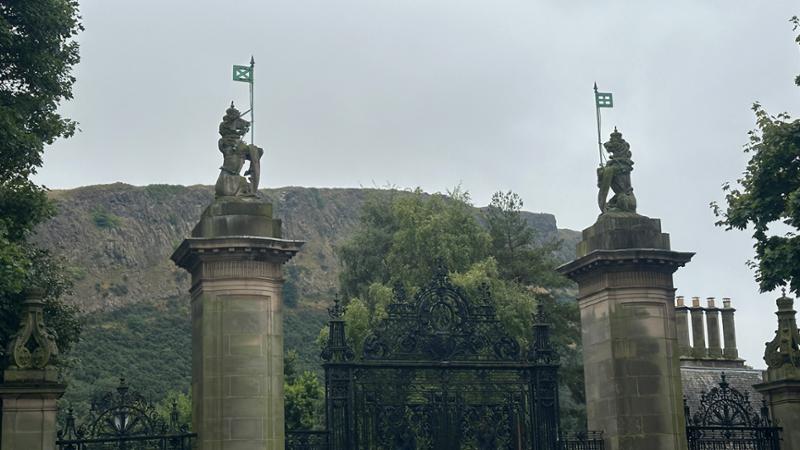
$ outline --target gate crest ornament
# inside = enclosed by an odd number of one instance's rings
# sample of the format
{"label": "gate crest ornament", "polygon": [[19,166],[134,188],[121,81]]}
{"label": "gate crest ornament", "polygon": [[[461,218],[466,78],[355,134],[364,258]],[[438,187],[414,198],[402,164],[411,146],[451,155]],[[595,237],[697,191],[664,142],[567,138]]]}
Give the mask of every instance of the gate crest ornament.
{"label": "gate crest ornament", "polygon": [[440,264],[431,282],[408,300],[402,287],[395,286],[394,300],[387,308],[387,316],[379,325],[373,334],[367,336],[364,343],[363,357],[367,360],[419,360],[462,361],[499,360],[511,361],[522,359],[519,344],[503,330],[496,316],[488,286],[482,286],[478,301],[469,302],[464,291],[450,282],[445,266]]}

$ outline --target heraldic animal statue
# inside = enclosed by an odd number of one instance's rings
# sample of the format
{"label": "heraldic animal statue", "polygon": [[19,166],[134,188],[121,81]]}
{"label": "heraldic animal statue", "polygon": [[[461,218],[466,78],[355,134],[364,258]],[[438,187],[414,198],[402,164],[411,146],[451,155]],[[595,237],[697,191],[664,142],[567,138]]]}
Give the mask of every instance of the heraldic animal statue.
{"label": "heraldic animal statue", "polygon": [[[260,160],[264,150],[252,144],[246,144],[241,138],[250,130],[250,122],[242,118],[241,114],[232,102],[225,114],[219,126],[219,133],[221,137],[218,142],[218,146],[223,155],[224,159],[218,179],[215,186],[215,197],[255,197],[258,189],[261,171]],[[249,166],[243,177],[240,173],[246,161],[249,161]]]}
{"label": "heraldic animal statue", "polygon": [[[631,183],[630,173],[634,164],[631,158],[630,145],[622,138],[622,134],[615,128],[608,142],[602,144],[610,154],[608,162],[597,169],[598,185],[599,189],[598,200],[598,205],[602,213],[636,213],[636,201]],[[610,200],[606,201],[610,188],[614,194]]]}

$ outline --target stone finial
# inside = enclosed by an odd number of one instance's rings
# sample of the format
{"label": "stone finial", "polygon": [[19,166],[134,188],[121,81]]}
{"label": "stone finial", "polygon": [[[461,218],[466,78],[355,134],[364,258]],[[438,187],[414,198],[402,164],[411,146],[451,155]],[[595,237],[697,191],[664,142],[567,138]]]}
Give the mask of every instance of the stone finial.
{"label": "stone finial", "polygon": [[11,357],[11,364],[10,369],[45,369],[49,364],[52,357],[58,354],[54,333],[46,327],[43,317],[43,298],[44,292],[38,288],[30,288],[26,293],[26,299],[23,303],[21,318],[18,330],[12,338],[9,344],[9,353]]}
{"label": "stone finial", "polygon": [[764,359],[768,367],[767,374],[768,381],[774,381],[782,379],[800,379],[800,335],[796,319],[796,312],[793,308],[793,299],[784,294],[776,301],[778,308],[778,328],[772,341],[766,344]]}

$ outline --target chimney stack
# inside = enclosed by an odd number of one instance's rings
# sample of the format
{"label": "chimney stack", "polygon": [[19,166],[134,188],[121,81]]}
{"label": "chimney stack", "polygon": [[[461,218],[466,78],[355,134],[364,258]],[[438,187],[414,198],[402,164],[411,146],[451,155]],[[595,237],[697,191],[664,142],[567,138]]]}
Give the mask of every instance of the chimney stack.
{"label": "chimney stack", "polygon": [[679,349],[679,355],[687,357],[691,356],[691,348],[689,336],[689,326],[688,322],[689,318],[689,308],[685,306],[685,301],[683,296],[677,296],[676,300],[677,302],[675,311],[676,315],[676,327]]}
{"label": "chimney stack", "polygon": [[720,326],[719,309],[715,305],[715,297],[708,297],[707,300],[706,317],[706,321],[708,337],[708,356],[711,358],[723,358],[723,352],[720,340]]}
{"label": "chimney stack", "polygon": [[690,310],[692,329],[693,345],[692,352],[692,356],[696,358],[706,358],[708,354],[706,343],[704,325],[704,310],[700,305],[700,301],[699,297],[692,297],[692,306]]}
{"label": "chimney stack", "polygon": [[730,306],[731,302],[730,298],[723,298],[723,308],[721,311],[723,330],[724,350],[723,352],[725,359],[738,359],[738,353],[736,339],[734,317],[735,309]]}

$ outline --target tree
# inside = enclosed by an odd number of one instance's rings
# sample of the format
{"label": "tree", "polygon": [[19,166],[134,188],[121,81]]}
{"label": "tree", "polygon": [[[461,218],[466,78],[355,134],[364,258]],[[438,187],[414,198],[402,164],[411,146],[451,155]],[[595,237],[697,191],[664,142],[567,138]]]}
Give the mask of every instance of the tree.
{"label": "tree", "polygon": [[290,430],[309,430],[322,425],[324,415],[323,406],[324,391],[315,373],[306,370],[300,375],[295,365],[298,357],[296,350],[288,350],[284,359],[284,399],[285,429]]}
{"label": "tree", "polygon": [[554,287],[566,285],[566,280],[552,269],[557,265],[552,254],[561,244],[558,240],[537,246],[535,231],[522,215],[523,200],[515,193],[508,191],[493,194],[490,204],[486,210],[486,218],[488,230],[491,237],[491,253],[497,261],[501,276],[505,279],[525,285]]}
{"label": "tree", "polygon": [[64,351],[77,339],[78,326],[75,310],[56,299],[68,288],[69,283],[57,261],[46,252],[33,246],[27,239],[37,225],[53,215],[55,210],[47,198],[45,188],[34,183],[30,178],[42,164],[42,156],[45,146],[54,142],[58,138],[71,136],[75,130],[75,122],[60,115],[57,110],[61,102],[72,98],[72,87],[75,80],[71,74],[72,68],[79,60],[78,45],[73,39],[82,28],[78,14],[78,4],[73,0],[9,0],[0,3],[0,147],[0,270],[0,358],[6,349],[9,338],[16,330],[23,288],[32,284],[44,288],[46,293],[45,322],[58,333],[57,345]]}
{"label": "tree", "polygon": [[[771,116],[758,102],[752,107],[756,117],[756,129],[749,132],[749,141],[743,150],[751,155],[743,176],[737,180],[737,186],[732,188],[730,183],[724,183],[726,209],[721,208],[713,201],[711,206],[717,217],[721,217],[716,224],[728,230],[734,229],[743,230],[752,226],[756,261],[749,261],[748,265],[756,271],[756,279],[762,292],[768,292],[786,284],[794,294],[800,293],[800,237],[796,234],[800,226],[800,120],[791,118],[786,112]],[[793,17],[794,31],[800,27],[800,19]],[[780,234],[775,231],[776,225],[778,229],[790,229]],[[794,82],[800,87],[800,75]],[[795,39],[800,45],[800,35]]]}

